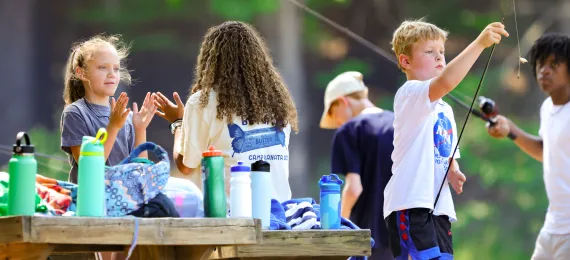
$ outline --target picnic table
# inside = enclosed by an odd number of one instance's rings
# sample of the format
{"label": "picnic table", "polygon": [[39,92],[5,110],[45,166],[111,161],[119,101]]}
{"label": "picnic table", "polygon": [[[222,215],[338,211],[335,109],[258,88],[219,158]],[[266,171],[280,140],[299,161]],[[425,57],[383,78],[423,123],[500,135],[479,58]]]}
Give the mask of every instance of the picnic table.
{"label": "picnic table", "polygon": [[45,216],[11,216],[9,217],[0,217],[0,259],[45,259],[51,254],[68,254],[73,260],[73,254],[101,252],[128,252],[136,232],[136,245],[130,259],[345,259],[352,256],[370,256],[370,230],[338,230],[262,231],[259,219],[247,218],[104,218]]}

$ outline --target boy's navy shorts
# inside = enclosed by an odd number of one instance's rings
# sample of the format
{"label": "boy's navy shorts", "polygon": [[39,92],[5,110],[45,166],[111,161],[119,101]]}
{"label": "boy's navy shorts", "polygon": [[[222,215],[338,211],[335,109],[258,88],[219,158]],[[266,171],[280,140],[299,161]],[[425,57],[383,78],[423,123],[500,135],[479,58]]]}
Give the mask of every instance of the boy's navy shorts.
{"label": "boy's navy shorts", "polygon": [[447,216],[435,216],[430,213],[431,209],[419,208],[415,208],[393,212],[385,219],[388,228],[390,247],[396,260],[407,260],[409,254],[413,260],[426,260],[435,259],[444,260],[453,259],[451,224]]}

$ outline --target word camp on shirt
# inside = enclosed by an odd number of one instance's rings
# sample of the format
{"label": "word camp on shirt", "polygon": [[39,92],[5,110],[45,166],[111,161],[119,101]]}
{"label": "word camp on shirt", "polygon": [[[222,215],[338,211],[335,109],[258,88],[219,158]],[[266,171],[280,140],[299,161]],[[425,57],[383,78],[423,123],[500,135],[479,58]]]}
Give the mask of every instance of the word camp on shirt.
{"label": "word camp on shirt", "polygon": [[[449,164],[449,160],[457,143],[458,137],[453,112],[451,108],[447,103],[440,99],[433,102],[429,101],[429,87],[432,80],[422,81],[412,80],[406,82],[396,93],[394,104],[394,150],[392,154],[393,165],[392,170],[392,176],[385,189],[384,212],[384,219],[394,211],[413,208],[424,208],[433,209],[434,202]],[[449,185],[446,180],[433,215],[447,215],[452,223],[457,221]],[[455,158],[459,158],[459,149],[455,154]]]}

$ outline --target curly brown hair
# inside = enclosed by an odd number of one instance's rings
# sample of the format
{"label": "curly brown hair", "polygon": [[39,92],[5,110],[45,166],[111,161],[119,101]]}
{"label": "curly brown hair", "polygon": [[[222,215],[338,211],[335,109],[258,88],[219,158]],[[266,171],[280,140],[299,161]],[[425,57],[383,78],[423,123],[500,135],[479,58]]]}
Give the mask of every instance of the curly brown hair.
{"label": "curly brown hair", "polygon": [[294,131],[298,131],[298,123],[296,107],[289,91],[273,64],[273,62],[265,43],[253,27],[243,22],[230,21],[210,28],[204,38],[197,61],[194,80],[191,90],[191,94],[201,91],[200,102],[201,107],[205,107],[209,101],[209,94],[212,89],[218,94],[217,118],[221,120],[226,118],[228,123],[233,121],[234,114],[251,124],[260,123],[270,123],[284,129],[289,123]]}

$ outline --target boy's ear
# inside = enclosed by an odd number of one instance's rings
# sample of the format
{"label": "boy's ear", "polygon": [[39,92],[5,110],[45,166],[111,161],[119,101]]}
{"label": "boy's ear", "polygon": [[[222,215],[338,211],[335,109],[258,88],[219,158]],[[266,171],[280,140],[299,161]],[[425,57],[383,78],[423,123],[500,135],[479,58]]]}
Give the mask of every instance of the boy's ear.
{"label": "boy's ear", "polygon": [[398,61],[400,65],[403,69],[407,70],[411,68],[411,58],[408,56],[404,54],[400,54],[398,58]]}

